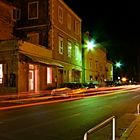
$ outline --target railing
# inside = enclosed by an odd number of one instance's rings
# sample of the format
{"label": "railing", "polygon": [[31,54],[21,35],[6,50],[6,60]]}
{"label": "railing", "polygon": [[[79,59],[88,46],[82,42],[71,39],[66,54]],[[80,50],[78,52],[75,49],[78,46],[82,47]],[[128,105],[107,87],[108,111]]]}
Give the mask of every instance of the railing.
{"label": "railing", "polygon": [[140,103],[138,103],[137,106],[137,113],[139,116],[140,112]]}
{"label": "railing", "polygon": [[113,116],[109,118],[103,122],[94,127],[87,131],[84,135],[84,140],[88,140],[88,134],[95,132],[95,131],[108,123],[112,120],[113,125],[112,128],[112,140],[115,140],[115,116]]}

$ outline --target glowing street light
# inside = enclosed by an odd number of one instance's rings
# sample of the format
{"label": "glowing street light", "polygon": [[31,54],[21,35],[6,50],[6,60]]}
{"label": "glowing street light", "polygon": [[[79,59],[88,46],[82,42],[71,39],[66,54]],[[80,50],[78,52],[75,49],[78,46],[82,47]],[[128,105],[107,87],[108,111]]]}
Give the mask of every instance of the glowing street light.
{"label": "glowing street light", "polygon": [[124,83],[125,81],[126,83],[127,79],[126,77],[122,77],[121,81],[122,80]]}
{"label": "glowing street light", "polygon": [[92,40],[87,42],[87,46],[88,50],[92,50],[96,45],[95,46],[95,42],[92,38]]}
{"label": "glowing street light", "polygon": [[123,65],[119,62],[116,62],[115,66],[117,67],[115,68],[119,68]]}

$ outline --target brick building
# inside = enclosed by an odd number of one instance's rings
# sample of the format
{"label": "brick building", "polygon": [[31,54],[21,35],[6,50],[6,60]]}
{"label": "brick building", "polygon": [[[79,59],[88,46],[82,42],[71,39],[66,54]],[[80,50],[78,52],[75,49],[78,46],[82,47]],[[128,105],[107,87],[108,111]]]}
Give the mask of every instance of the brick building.
{"label": "brick building", "polygon": [[82,63],[81,62],[82,58],[81,53],[82,49],[81,44],[81,19],[61,0],[34,0],[24,0],[26,1],[15,0],[14,5],[16,5],[16,20],[14,34],[17,39],[13,40],[6,40],[0,42],[0,53],[2,54],[0,57],[1,75],[1,92],[35,92],[45,90],[51,88],[60,87],[62,83],[67,82],[81,82]]}

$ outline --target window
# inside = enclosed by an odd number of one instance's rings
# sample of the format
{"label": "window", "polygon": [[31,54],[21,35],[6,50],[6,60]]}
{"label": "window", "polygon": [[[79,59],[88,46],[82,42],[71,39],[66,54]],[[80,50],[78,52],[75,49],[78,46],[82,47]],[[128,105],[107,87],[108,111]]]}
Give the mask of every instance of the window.
{"label": "window", "polygon": [[30,64],[29,65],[29,69],[35,70],[33,69],[35,69],[34,65]]}
{"label": "window", "polygon": [[0,84],[4,83],[3,82],[3,64],[0,64]]}
{"label": "window", "polygon": [[89,67],[92,68],[92,59],[90,59],[89,62]]}
{"label": "window", "polygon": [[38,19],[38,2],[37,1],[35,2],[29,2],[28,5],[28,19]]}
{"label": "window", "polygon": [[93,79],[93,76],[91,74],[90,76],[90,81],[94,80]]}
{"label": "window", "polygon": [[75,59],[79,61],[81,61],[82,55],[81,57],[81,53],[79,49],[79,46],[76,42],[75,47]]}
{"label": "window", "polygon": [[72,44],[69,40],[67,46],[68,44],[68,57],[71,57],[72,49]]}
{"label": "window", "polygon": [[52,68],[51,67],[47,67],[47,84],[51,84],[52,82]]}
{"label": "window", "polygon": [[60,35],[59,38],[59,54],[63,54],[63,39]]}
{"label": "window", "polygon": [[61,23],[63,23],[63,11],[62,7],[59,6],[58,9],[58,21]]}
{"label": "window", "polygon": [[35,66],[33,64],[29,64],[29,89],[30,91],[34,90],[35,86]]}
{"label": "window", "polygon": [[74,23],[74,32],[77,34],[81,33],[80,32],[80,26],[79,22],[75,20]]}
{"label": "window", "polygon": [[71,29],[71,17],[69,13],[67,16],[67,27],[70,31]]}
{"label": "window", "polygon": [[19,20],[20,20],[20,19],[21,14],[20,16],[21,12],[19,9],[15,8],[13,10],[13,20],[16,20],[14,21]]}
{"label": "window", "polygon": [[33,33],[28,33],[29,41],[30,42],[34,44],[39,44],[39,33],[35,33],[31,32]]}

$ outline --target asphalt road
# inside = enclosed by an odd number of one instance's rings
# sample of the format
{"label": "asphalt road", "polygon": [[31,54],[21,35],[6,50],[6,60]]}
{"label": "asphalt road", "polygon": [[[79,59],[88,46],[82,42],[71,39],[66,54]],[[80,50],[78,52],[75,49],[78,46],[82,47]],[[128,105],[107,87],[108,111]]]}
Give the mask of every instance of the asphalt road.
{"label": "asphalt road", "polygon": [[[85,132],[91,128],[95,126],[101,122],[114,115],[116,119],[116,125],[120,123],[119,121],[121,117],[122,117],[126,114],[131,113],[135,113],[137,104],[140,102],[140,88],[135,88],[137,89],[130,90],[112,91],[113,93],[106,94],[101,96],[95,96],[67,102],[63,102],[43,105],[23,108],[19,108],[10,110],[0,111],[0,140],[82,140]],[[104,133],[108,132],[111,136],[111,124],[107,128],[95,134],[94,139],[101,140],[106,137],[112,137],[110,136],[104,136]]]}

